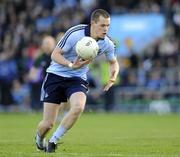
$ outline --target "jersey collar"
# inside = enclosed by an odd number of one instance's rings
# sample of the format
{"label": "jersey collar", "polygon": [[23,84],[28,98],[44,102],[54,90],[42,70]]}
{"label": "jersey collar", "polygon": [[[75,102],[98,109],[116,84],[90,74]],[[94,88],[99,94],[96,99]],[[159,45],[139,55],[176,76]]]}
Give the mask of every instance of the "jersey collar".
{"label": "jersey collar", "polygon": [[85,36],[90,36],[90,24],[86,26],[85,29]]}

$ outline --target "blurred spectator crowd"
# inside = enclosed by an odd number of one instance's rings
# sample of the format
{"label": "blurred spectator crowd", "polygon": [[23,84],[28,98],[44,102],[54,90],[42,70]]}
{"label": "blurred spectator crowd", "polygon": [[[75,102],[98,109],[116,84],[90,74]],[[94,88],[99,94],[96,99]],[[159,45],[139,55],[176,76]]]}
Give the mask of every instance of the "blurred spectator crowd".
{"label": "blurred spectator crowd", "polygon": [[[177,0],[139,0],[135,1],[131,0],[122,1],[116,0],[32,0],[28,1],[20,0],[2,0],[0,3],[0,106],[0,110],[16,110],[29,111],[33,110],[38,111],[43,108],[37,99],[34,103],[33,100],[35,99],[32,83],[33,82],[29,77],[30,69],[34,66],[36,58],[43,51],[41,46],[42,40],[45,36],[49,35],[54,37],[57,42],[62,34],[71,26],[81,23],[88,23],[89,21],[91,12],[96,8],[104,8],[112,14],[120,14],[130,13],[134,14],[139,13],[149,13],[153,12],[163,14],[166,18],[166,32],[163,38],[157,40],[146,48],[142,53],[136,53],[131,48],[131,55],[125,58],[121,57],[118,57],[120,65],[120,72],[118,80],[115,87],[116,93],[112,90],[106,98],[113,96],[121,96],[120,98],[130,97],[134,99],[138,95],[134,93],[129,94],[128,92],[133,91],[132,88],[137,90],[137,94],[140,92],[139,98],[147,97],[148,96],[143,94],[149,91],[160,92],[163,98],[176,97],[180,97],[180,12],[180,2]],[[99,63],[100,58],[92,65],[93,71],[89,74],[90,86],[94,92],[90,92],[89,103],[98,103],[96,100],[102,99],[103,95],[99,90],[104,84],[105,80],[103,80],[105,64],[102,68]],[[154,99],[154,94],[150,92],[149,97]],[[41,76],[38,83],[41,85],[43,76]],[[104,103],[111,104],[117,103],[113,101]],[[111,107],[106,106],[105,109],[110,111]],[[36,92],[40,92],[38,87]],[[9,106],[14,106],[13,108],[9,108]]]}

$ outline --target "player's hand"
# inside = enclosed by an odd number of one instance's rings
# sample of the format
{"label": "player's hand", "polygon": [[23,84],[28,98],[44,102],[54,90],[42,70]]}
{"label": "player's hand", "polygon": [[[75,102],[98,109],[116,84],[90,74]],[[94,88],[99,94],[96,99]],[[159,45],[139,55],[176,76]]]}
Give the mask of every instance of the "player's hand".
{"label": "player's hand", "polygon": [[78,69],[84,66],[85,65],[89,64],[92,60],[93,59],[83,60],[82,59],[78,57],[75,61],[72,66],[73,69]]}
{"label": "player's hand", "polygon": [[103,91],[107,91],[112,87],[115,82],[115,80],[112,80],[110,79],[104,88]]}

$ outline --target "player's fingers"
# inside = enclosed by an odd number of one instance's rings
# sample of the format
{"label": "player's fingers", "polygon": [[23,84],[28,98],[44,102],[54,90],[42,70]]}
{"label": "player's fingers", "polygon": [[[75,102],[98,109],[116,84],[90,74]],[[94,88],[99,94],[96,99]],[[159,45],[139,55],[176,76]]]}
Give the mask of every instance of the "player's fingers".
{"label": "player's fingers", "polygon": [[107,84],[104,88],[104,91],[108,91],[110,87],[109,83],[108,86]]}
{"label": "player's fingers", "polygon": [[88,64],[92,61],[90,60],[84,60],[86,61],[81,61],[82,66],[83,65]]}
{"label": "player's fingers", "polygon": [[108,91],[110,87],[109,86],[105,86],[103,91]]}
{"label": "player's fingers", "polygon": [[112,87],[113,83],[112,82],[108,82],[108,84],[104,87],[104,91],[107,91]]}

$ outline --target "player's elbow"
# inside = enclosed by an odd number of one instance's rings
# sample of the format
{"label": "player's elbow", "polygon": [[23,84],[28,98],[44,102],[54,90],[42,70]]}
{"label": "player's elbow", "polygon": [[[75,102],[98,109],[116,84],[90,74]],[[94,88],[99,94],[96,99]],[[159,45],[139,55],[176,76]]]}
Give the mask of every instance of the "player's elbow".
{"label": "player's elbow", "polygon": [[55,52],[56,54],[55,50],[54,50],[51,55],[51,60],[55,61]]}
{"label": "player's elbow", "polygon": [[60,58],[62,54],[62,49],[58,48],[55,48],[52,53],[51,56],[51,60],[55,61],[56,63],[59,57]]}

